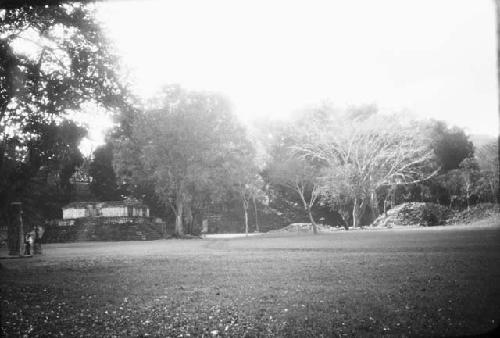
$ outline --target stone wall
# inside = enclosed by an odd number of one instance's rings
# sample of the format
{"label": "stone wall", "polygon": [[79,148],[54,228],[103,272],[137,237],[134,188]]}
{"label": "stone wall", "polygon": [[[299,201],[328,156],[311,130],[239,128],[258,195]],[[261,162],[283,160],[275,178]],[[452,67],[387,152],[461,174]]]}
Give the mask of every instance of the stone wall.
{"label": "stone wall", "polygon": [[75,220],[73,224],[67,226],[49,225],[45,230],[44,236],[42,238],[42,243],[56,243],[82,241],[116,241],[139,240],[153,240],[162,238],[165,231],[165,223],[154,222],[153,218],[145,217],[86,217]]}
{"label": "stone wall", "polygon": [[128,216],[127,207],[125,206],[118,206],[114,207],[110,207],[102,208],[101,212],[102,216],[107,217],[124,216]]}
{"label": "stone wall", "polygon": [[63,219],[74,219],[84,217],[86,216],[86,209],[82,208],[76,209],[70,208],[72,209],[63,209]]}

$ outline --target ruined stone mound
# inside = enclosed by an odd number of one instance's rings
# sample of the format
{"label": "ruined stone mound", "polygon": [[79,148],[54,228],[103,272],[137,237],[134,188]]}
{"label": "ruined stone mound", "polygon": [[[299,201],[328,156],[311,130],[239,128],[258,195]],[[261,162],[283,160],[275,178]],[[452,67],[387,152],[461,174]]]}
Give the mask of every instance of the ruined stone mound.
{"label": "ruined stone mound", "polygon": [[449,214],[449,209],[439,204],[423,202],[409,202],[398,205],[387,211],[387,215],[383,214],[378,217],[371,225],[377,227],[411,226],[432,226],[444,224]]}
{"label": "ruined stone mound", "polygon": [[[311,232],[312,234],[313,230],[312,223],[291,223],[291,224],[283,228],[276,230],[269,231],[270,233],[281,232]],[[333,228],[327,225],[319,224],[317,224],[317,228],[319,232],[328,232],[333,230]]]}

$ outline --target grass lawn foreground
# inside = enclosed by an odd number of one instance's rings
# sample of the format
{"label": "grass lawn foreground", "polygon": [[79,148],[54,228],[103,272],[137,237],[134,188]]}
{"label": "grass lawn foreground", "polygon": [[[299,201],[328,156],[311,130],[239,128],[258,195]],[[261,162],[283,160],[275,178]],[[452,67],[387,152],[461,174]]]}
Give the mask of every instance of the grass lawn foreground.
{"label": "grass lawn foreground", "polygon": [[312,336],[444,336],[477,334],[495,328],[500,318],[500,231],[496,218],[488,221],[490,226],[456,226],[443,228],[342,231],[314,236],[307,234],[268,234],[246,238],[191,240],[161,240],[149,242],[87,242],[45,245],[43,255],[29,259],[6,259],[1,261],[1,335],[9,336],[170,336],[174,337],[201,336]]}

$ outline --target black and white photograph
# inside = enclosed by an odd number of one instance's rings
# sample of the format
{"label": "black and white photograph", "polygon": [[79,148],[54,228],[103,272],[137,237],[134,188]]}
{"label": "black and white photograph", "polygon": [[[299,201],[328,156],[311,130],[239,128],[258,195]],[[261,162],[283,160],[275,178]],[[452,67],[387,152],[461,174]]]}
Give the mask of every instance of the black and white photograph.
{"label": "black and white photograph", "polygon": [[0,0],[0,337],[500,337],[500,149],[500,0],[35,0]]}

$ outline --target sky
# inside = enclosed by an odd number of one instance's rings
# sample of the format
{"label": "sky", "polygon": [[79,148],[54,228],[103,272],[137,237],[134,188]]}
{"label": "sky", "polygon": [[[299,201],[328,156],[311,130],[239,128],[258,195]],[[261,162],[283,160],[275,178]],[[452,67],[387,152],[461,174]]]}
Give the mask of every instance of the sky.
{"label": "sky", "polygon": [[406,112],[422,118],[435,118],[463,128],[469,133],[498,135],[498,95],[496,73],[496,48],[494,3],[490,0],[411,0],[352,0],[348,1],[318,0],[297,1],[265,0],[179,0],[161,1],[147,0],[143,1],[109,1],[98,4],[98,16],[128,71],[137,94],[144,98],[152,96],[162,85],[176,83],[187,89],[214,91],[224,94],[231,102],[235,112],[244,122],[263,117],[285,118],[295,110],[327,100],[340,107],[364,104],[376,104],[382,112]]}

